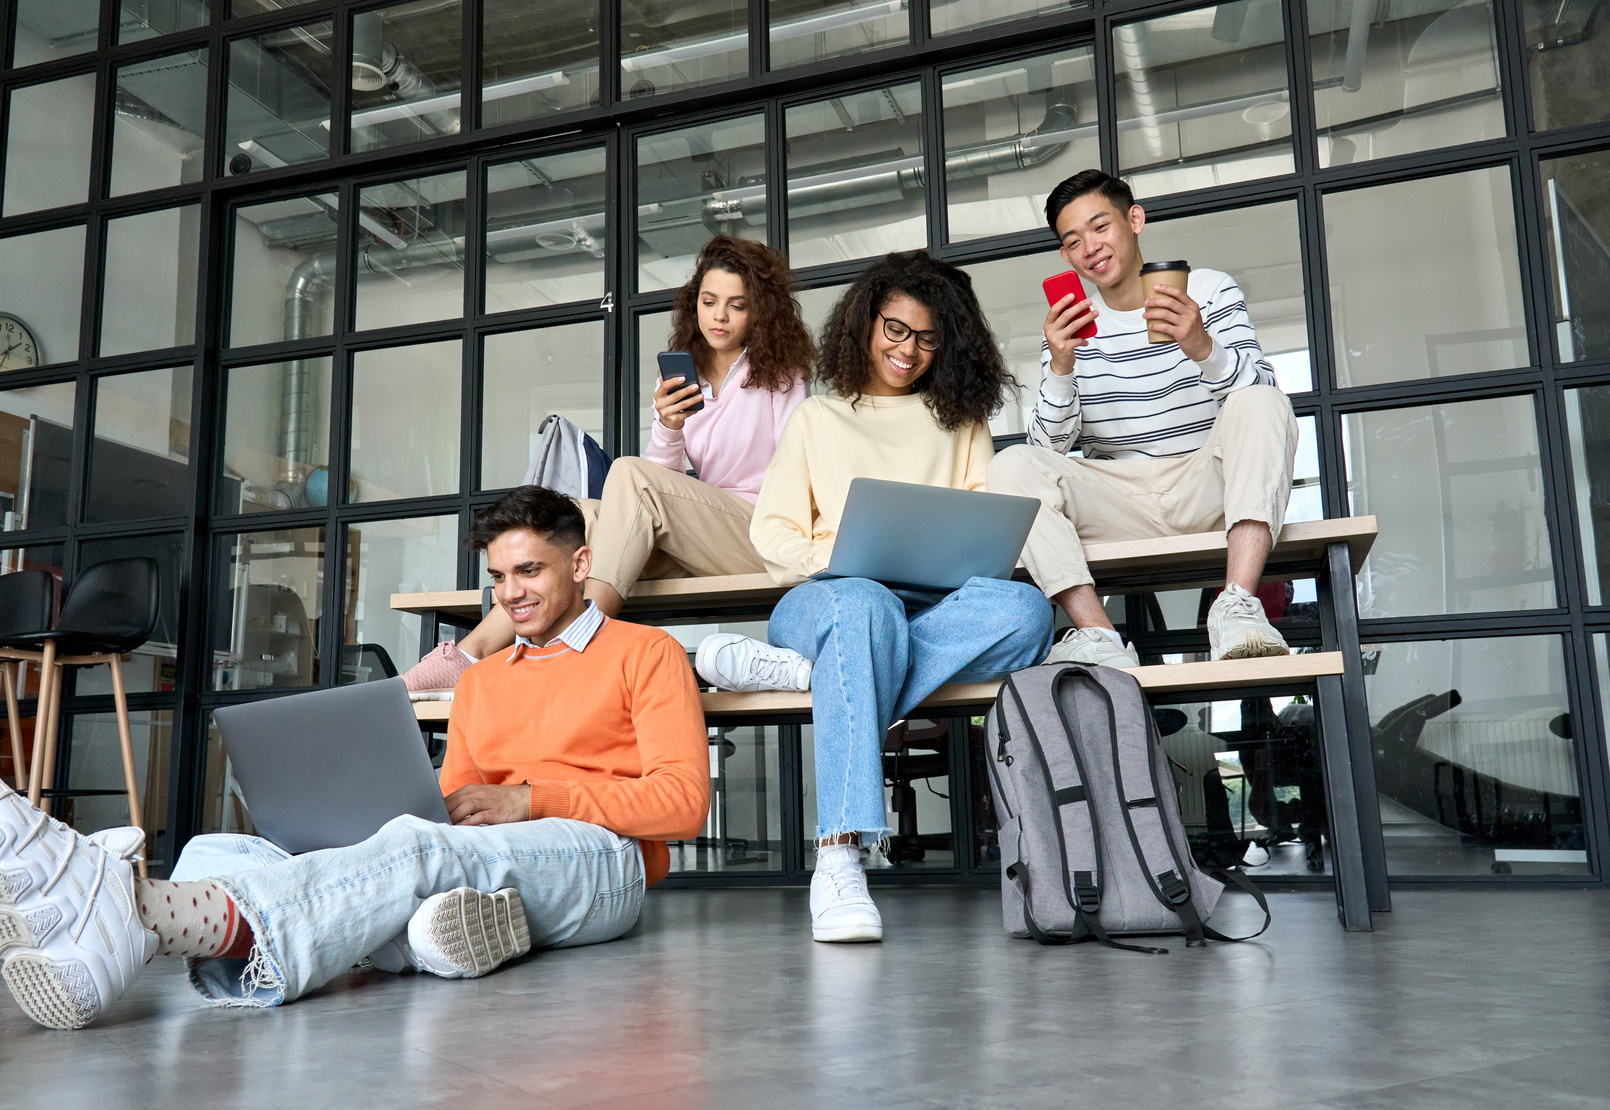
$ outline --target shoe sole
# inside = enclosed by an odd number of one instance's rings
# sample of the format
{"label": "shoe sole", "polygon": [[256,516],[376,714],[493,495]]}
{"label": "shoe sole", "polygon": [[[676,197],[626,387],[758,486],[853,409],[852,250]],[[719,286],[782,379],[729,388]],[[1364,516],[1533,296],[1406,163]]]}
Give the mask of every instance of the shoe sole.
{"label": "shoe sole", "polygon": [[817,942],[830,943],[849,943],[880,942],[882,938],[882,927],[861,926],[847,926],[834,929],[820,929],[813,926],[813,940]]}
{"label": "shoe sole", "polygon": [[54,961],[40,951],[24,951],[9,956],[0,972],[13,997],[26,1014],[37,1023],[50,1029],[73,1030],[85,1027],[101,1013],[101,1006],[98,991],[87,968],[78,961]]}
{"label": "shoe sole", "polygon": [[20,911],[0,906],[0,956],[10,949],[38,947],[38,936],[47,932],[60,918],[60,911],[49,906],[24,914]]}
{"label": "shoe sole", "polygon": [[1213,657],[1216,660],[1226,660],[1285,656],[1291,654],[1288,645],[1282,640],[1271,637],[1256,630],[1246,630],[1229,647]]}
{"label": "shoe sole", "polygon": [[506,889],[492,894],[471,890],[454,891],[437,906],[427,927],[429,939],[463,978],[483,977],[506,961],[528,953],[531,946],[529,928],[518,891]]}

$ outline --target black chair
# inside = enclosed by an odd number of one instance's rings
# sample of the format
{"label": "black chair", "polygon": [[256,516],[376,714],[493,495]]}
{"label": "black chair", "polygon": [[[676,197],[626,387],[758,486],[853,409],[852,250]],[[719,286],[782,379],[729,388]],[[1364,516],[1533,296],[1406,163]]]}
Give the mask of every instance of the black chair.
{"label": "black chair", "polygon": [[[50,572],[43,570],[17,572],[0,576],[0,646],[9,643],[13,638],[45,632],[51,628],[56,603],[56,580]],[[28,790],[21,736],[21,725],[18,701],[27,661],[18,659],[15,675],[10,665],[0,666],[4,684],[15,785],[19,793]],[[41,714],[35,713],[35,744],[40,738]]]}
{"label": "black chair", "polygon": [[[53,629],[8,637],[0,643],[7,657],[37,661],[41,667],[40,706],[45,728],[43,745],[39,742],[38,725],[29,775],[29,802],[36,805],[53,784],[63,667],[107,664],[110,668],[131,824],[139,826],[141,809],[134,767],[129,719],[121,668],[121,655],[148,641],[159,620],[160,587],[157,562],[147,556],[101,562],[81,572],[66,592],[59,619]],[[142,853],[139,874],[146,877],[146,864]]]}
{"label": "black chair", "polygon": [[343,681],[357,681],[360,671],[368,673],[365,681],[377,681],[397,677],[399,672],[386,649],[380,644],[358,643],[344,645],[342,649]]}

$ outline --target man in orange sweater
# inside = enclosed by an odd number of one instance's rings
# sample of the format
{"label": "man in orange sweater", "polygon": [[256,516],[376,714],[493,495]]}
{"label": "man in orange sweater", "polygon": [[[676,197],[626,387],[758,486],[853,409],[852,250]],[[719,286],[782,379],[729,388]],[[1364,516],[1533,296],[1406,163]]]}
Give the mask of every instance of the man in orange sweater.
{"label": "man in orange sweater", "polygon": [[581,945],[614,939],[635,924],[645,888],[668,873],[667,841],[696,835],[706,819],[709,797],[707,742],[698,692],[683,648],[663,631],[604,618],[581,594],[592,562],[576,503],[545,488],[517,488],[479,515],[471,531],[473,546],[485,550],[498,601],[511,614],[519,638],[513,649],[470,667],[457,688],[441,782],[452,826],[401,816],[359,845],[291,857],[261,838],[224,835],[195,838],[175,867],[176,882],[136,879],[128,858],[142,838],[80,837],[0,785],[0,966],[12,995],[35,1020],[58,1029],[84,1026],[116,999],[156,953],[189,958],[192,984],[216,1005],[271,1006],[315,990],[365,957],[386,970],[416,969],[447,977],[479,976],[531,948]]}

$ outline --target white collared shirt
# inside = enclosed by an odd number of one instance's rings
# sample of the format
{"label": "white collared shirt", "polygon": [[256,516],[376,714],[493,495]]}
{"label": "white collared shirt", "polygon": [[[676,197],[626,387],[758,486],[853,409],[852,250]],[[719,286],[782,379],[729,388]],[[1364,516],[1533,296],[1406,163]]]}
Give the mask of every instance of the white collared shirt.
{"label": "white collared shirt", "polygon": [[[594,636],[608,619],[592,601],[588,601],[584,610],[565,630],[542,646],[546,648],[561,643],[578,652],[584,652]],[[524,654],[523,649],[535,647],[532,641],[517,633],[514,650],[509,658],[511,662]]]}

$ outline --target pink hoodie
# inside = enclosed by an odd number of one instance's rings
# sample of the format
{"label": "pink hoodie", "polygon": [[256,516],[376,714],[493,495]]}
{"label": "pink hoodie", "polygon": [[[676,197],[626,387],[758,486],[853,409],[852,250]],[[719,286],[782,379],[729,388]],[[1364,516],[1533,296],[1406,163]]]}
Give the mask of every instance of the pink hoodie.
{"label": "pink hoodie", "polygon": [[750,366],[746,349],[735,362],[718,397],[711,396],[708,384],[703,385],[704,409],[687,417],[681,430],[670,430],[661,424],[656,411],[649,444],[642,457],[677,471],[685,470],[684,456],[690,462],[702,481],[725,489],[754,504],[781,432],[794,408],[807,396],[806,383],[798,377],[785,393],[746,387]]}

